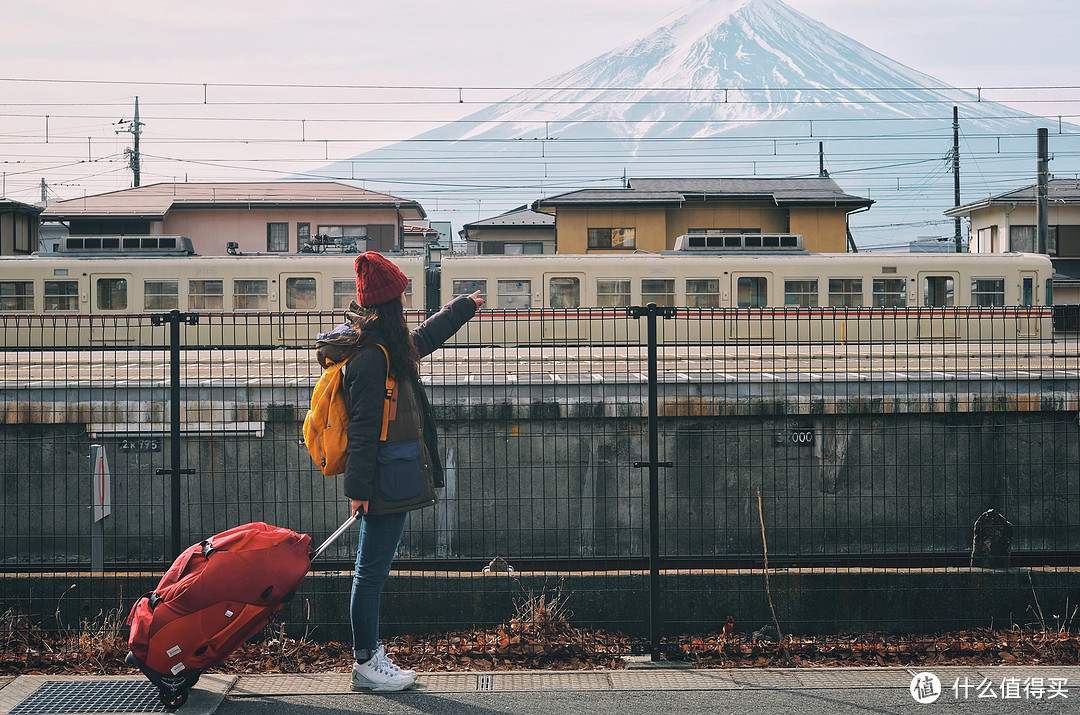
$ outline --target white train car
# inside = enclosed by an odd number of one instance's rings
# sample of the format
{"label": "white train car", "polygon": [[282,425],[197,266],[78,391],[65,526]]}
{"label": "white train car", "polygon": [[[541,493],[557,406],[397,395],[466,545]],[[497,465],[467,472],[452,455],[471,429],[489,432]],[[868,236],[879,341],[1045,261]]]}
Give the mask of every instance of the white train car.
{"label": "white train car", "polygon": [[[680,320],[662,322],[661,341],[720,343],[731,341],[805,342],[810,341],[866,342],[941,339],[976,340],[1051,337],[1052,265],[1047,256],[1032,254],[842,254],[764,255],[669,252],[662,254],[503,256],[444,258],[440,269],[443,295],[482,291],[488,306],[456,339],[467,343],[619,341],[639,339],[642,321],[629,319],[625,307],[652,304],[675,308]],[[521,314],[521,309],[551,309],[531,317]]]}
{"label": "white train car", "polygon": [[[3,347],[72,347],[161,345],[167,338],[166,329],[152,325],[151,316],[176,310],[199,313],[199,323],[182,328],[184,345],[269,346],[283,344],[310,344],[315,332],[327,329],[326,322],[310,313],[342,309],[355,297],[354,255],[340,254],[245,255],[235,256],[56,255],[0,258],[0,339]],[[390,256],[410,279],[406,294],[407,307],[424,308],[425,266],[421,256]]]}
{"label": "white train car", "polygon": [[[661,340],[691,343],[760,342],[872,342],[938,339],[977,340],[1051,337],[1051,261],[1045,256],[1029,254],[755,254],[732,252],[720,255],[679,251],[662,254],[447,257],[442,260],[438,282],[428,283],[428,268],[421,256],[389,256],[411,279],[405,298],[412,322],[453,295],[482,292],[488,306],[453,339],[456,344],[492,345],[617,343],[641,339],[644,321],[631,317],[627,307],[652,303],[677,310],[676,320],[661,322]],[[352,254],[204,256],[180,255],[60,255],[0,258],[0,347],[163,346],[168,334],[150,318],[175,309],[199,314],[199,324],[183,326],[183,344],[231,347],[311,344],[315,333],[328,328],[356,293]],[[428,295],[428,285],[438,286],[439,295]]]}

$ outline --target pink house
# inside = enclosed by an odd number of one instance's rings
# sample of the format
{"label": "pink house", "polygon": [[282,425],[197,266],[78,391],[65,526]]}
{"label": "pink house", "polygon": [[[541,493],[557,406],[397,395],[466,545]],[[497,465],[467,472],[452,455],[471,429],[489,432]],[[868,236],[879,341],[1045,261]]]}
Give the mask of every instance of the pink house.
{"label": "pink house", "polygon": [[166,235],[189,237],[196,252],[203,255],[225,254],[231,250],[246,253],[270,252],[279,253],[329,249],[390,251],[404,246],[404,222],[426,219],[426,212],[418,202],[335,182],[302,182],[222,183],[161,183],[53,203],[41,216],[42,222],[58,222],[66,225],[70,236],[129,236]]}

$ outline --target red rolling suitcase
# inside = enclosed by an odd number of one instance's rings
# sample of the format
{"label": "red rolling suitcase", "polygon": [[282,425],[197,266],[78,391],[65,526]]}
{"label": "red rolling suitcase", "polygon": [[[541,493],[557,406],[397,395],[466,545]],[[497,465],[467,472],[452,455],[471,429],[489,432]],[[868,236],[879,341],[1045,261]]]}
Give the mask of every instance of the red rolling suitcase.
{"label": "red rolling suitcase", "polygon": [[312,553],[310,536],[259,522],[236,527],[191,546],[180,555],[160,581],[155,591],[139,598],[126,620],[130,627],[128,663],[135,665],[159,688],[162,703],[173,708],[183,705],[203,671],[224,661],[233,650],[263,629],[298,589],[314,560],[357,520],[354,514]]}

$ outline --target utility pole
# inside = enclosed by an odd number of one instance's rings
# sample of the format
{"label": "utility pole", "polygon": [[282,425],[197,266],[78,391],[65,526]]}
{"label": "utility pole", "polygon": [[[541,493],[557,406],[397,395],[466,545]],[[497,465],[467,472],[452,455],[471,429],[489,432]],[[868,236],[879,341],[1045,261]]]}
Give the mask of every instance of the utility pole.
{"label": "utility pole", "polygon": [[116,130],[116,133],[131,133],[134,138],[133,149],[125,149],[125,154],[128,158],[129,162],[129,167],[133,173],[133,183],[134,187],[140,187],[140,141],[141,129],[144,124],[140,121],[138,96],[135,100],[134,119],[129,122],[122,121],[119,123],[127,125],[121,129]]}
{"label": "utility pole", "polygon": [[819,143],[819,178],[826,178],[829,176],[827,171],[824,165],[824,156],[823,141]]}
{"label": "utility pole", "polygon": [[1048,163],[1049,159],[1048,144],[1048,128],[1037,128],[1037,149],[1038,159],[1037,170],[1038,174],[1037,195],[1037,253],[1048,254],[1048,186],[1049,178]]}
{"label": "utility pole", "polygon": [[[960,183],[959,136],[958,107],[953,106],[953,138],[952,161],[952,169],[954,176],[954,206],[959,207],[961,203]],[[962,253],[961,217],[957,216],[954,220],[954,229],[955,253]]]}

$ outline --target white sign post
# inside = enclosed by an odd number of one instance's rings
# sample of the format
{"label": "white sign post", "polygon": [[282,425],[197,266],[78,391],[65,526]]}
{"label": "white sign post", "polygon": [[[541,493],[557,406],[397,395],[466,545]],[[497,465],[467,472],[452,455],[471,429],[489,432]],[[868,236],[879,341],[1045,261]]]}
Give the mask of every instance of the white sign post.
{"label": "white sign post", "polygon": [[103,571],[103,520],[111,514],[111,481],[105,449],[102,445],[91,445],[90,454],[91,489],[91,571]]}

